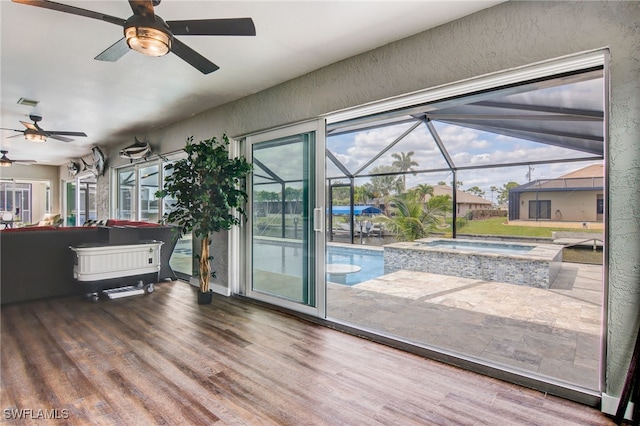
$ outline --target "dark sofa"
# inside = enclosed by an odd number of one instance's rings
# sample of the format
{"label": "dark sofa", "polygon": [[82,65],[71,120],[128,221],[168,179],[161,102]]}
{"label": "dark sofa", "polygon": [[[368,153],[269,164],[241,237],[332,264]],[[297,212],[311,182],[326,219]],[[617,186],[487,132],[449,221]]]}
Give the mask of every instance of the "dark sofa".
{"label": "dark sofa", "polygon": [[142,222],[117,221],[109,220],[107,226],[89,227],[40,227],[9,229],[0,231],[0,303],[3,304],[51,297],[81,294],[80,286],[73,277],[74,252],[68,247],[91,243],[130,244],[145,240],[162,241],[160,280],[176,280],[176,275],[168,263],[179,236],[178,228],[171,226],[163,226]]}

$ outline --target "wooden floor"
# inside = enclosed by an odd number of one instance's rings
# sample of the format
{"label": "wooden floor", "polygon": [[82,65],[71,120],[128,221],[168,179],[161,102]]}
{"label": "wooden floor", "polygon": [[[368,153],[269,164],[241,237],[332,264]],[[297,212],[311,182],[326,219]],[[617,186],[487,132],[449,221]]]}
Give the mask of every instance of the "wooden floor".
{"label": "wooden floor", "polygon": [[595,409],[442,364],[291,317],[239,299],[216,297],[212,305],[197,306],[195,289],[182,282],[161,283],[153,294],[92,304],[75,297],[3,306],[1,314],[1,395],[2,421],[17,424],[32,423],[7,419],[13,415],[66,417],[67,424],[102,424],[143,425],[151,424],[316,425],[512,425],[608,425],[614,422]]}

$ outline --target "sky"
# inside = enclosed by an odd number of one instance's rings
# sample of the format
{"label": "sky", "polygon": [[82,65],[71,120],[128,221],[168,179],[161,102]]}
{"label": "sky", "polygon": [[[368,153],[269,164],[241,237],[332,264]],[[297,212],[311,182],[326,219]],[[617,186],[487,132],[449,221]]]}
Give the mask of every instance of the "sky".
{"label": "sky", "polygon": [[[564,137],[576,132],[602,136],[602,120],[597,117],[604,109],[604,91],[602,71],[591,71],[511,88],[503,88],[489,94],[471,95],[457,103],[444,104],[440,109],[437,104],[431,105],[434,128],[456,167],[463,167],[535,162],[565,159],[594,158],[593,154],[483,131],[437,121],[438,112],[459,118],[485,112],[473,104],[478,101],[487,100],[494,103],[487,114],[524,114],[526,118],[504,122],[508,125],[526,126],[533,129],[540,129],[535,123],[544,123],[543,127],[555,136]],[[452,177],[445,160],[426,125],[421,124],[374,162],[361,171],[366,174],[379,165],[390,165],[394,162],[393,153],[414,152],[412,159],[419,165],[413,168],[419,170],[448,169],[444,172],[414,176],[410,174],[406,177],[408,188],[423,183],[434,185],[441,181],[451,182]],[[416,121],[334,136],[327,137],[327,148],[354,174],[413,125]],[[518,166],[459,171],[456,179],[462,182],[461,189],[477,186],[484,190],[486,199],[491,199],[490,188],[494,186],[499,188],[509,182],[524,184],[531,180],[556,178],[594,163],[589,161]],[[339,175],[340,171],[327,160],[327,177]],[[578,115],[567,122],[567,115]],[[584,119],[588,114],[595,114],[591,119]],[[367,180],[360,180],[355,184],[362,185]],[[553,118],[561,114],[562,118],[558,120]],[[505,103],[510,106],[496,106]]]}
{"label": "sky", "polygon": [[[434,122],[434,126],[456,166],[461,167],[491,164],[525,163],[531,161],[582,158],[591,155],[558,147],[447,124]],[[358,170],[391,143],[411,125],[407,123],[327,138],[327,147],[352,173]],[[367,173],[377,166],[393,164],[394,159],[391,153],[414,152],[412,159],[419,164],[413,168],[419,170],[448,169],[447,164],[433,139],[424,126],[420,126],[412,132],[362,172]],[[528,182],[529,166],[521,166],[459,171],[457,179],[462,182],[461,189],[477,186],[486,192],[485,198],[491,200],[491,186],[501,187],[511,181],[523,184]],[[533,165],[531,171],[531,180],[556,178],[595,162],[594,161]],[[434,185],[441,181],[450,183],[452,179],[451,171],[406,176],[408,188],[423,183]],[[334,176],[340,172],[327,160],[327,177]],[[363,184],[367,180],[358,180],[357,185]]]}

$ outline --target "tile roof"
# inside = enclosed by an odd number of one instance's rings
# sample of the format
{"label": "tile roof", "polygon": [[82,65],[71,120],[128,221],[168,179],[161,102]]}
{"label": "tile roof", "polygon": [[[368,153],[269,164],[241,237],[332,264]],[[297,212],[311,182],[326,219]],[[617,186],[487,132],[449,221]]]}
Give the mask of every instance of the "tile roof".
{"label": "tile roof", "polygon": [[602,164],[593,164],[558,177],[558,179],[577,178],[604,177],[604,168]]}

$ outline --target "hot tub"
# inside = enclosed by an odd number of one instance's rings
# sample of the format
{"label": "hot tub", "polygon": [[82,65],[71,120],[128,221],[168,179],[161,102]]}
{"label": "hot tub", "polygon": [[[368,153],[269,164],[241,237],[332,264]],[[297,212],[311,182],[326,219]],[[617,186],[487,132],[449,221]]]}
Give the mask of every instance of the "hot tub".
{"label": "hot tub", "polygon": [[401,270],[407,270],[514,284],[548,289],[560,270],[562,261],[562,247],[557,245],[484,241],[457,239],[428,238],[409,242],[401,242],[384,246],[384,266],[385,274]]}

